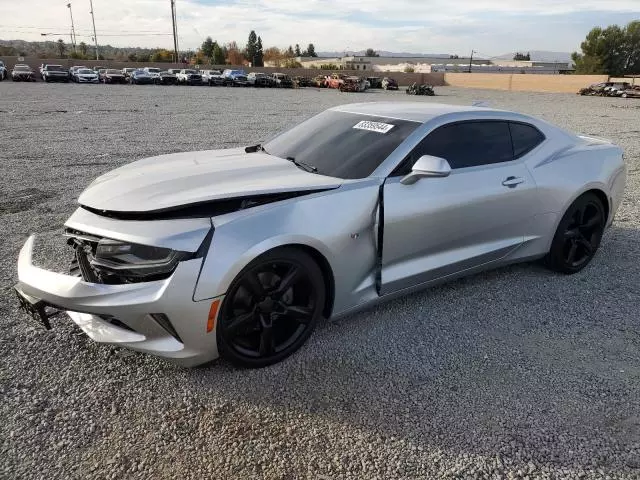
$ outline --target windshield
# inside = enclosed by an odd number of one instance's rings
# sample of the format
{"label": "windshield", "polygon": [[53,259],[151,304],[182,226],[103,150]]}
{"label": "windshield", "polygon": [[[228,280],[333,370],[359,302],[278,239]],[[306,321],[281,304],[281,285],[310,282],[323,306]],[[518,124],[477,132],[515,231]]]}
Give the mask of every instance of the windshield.
{"label": "windshield", "polygon": [[330,176],[347,179],[366,178],[421,124],[410,121],[333,111],[326,111],[306,121],[276,137],[264,145],[264,150],[269,154],[284,158],[293,158],[296,162],[306,164],[317,168],[317,173]]}
{"label": "windshield", "polygon": [[77,73],[82,74],[95,74],[95,72],[91,70],[87,69],[81,69],[77,71],[79,72]]}
{"label": "windshield", "polygon": [[64,72],[66,71],[62,66],[56,65],[49,65],[45,67],[46,72],[47,71],[60,71]]}
{"label": "windshield", "polygon": [[185,74],[195,74],[198,73],[194,70],[185,70]]}
{"label": "windshield", "polygon": [[113,69],[110,69],[106,70],[106,73],[109,74],[120,74],[122,73],[118,70]]}
{"label": "windshield", "polygon": [[28,66],[16,65],[14,68],[14,70],[21,71],[28,71],[32,70]]}
{"label": "windshield", "polygon": [[150,73],[159,73],[160,71],[160,69],[158,68],[149,68],[146,70]]}

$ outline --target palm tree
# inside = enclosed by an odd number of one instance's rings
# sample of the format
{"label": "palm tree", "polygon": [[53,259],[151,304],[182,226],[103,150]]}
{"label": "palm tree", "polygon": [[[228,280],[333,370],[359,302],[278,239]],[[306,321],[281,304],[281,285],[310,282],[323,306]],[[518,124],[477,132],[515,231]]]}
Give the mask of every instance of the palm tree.
{"label": "palm tree", "polygon": [[80,42],[79,46],[81,51],[82,55],[87,55],[88,47],[86,43],[84,42]]}
{"label": "palm tree", "polygon": [[61,39],[60,38],[57,42],[57,47],[59,54],[60,58],[63,58],[66,50],[66,47],[63,40]]}

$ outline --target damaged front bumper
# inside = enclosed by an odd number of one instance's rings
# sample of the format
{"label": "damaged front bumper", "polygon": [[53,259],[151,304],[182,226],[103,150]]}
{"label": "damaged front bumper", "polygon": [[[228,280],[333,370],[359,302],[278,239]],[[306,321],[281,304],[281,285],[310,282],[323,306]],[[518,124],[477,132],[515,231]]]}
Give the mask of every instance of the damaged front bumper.
{"label": "damaged front bumper", "polygon": [[60,311],[65,311],[73,321],[91,338],[97,342],[116,345],[166,358],[184,366],[194,366],[217,358],[215,319],[209,319],[213,303],[221,301],[221,297],[204,301],[193,301],[193,295],[202,263],[202,257],[180,262],[174,272],[166,279],[147,282],[111,285],[85,282],[82,278],[58,273],[39,268],[33,264],[32,255],[35,237],[31,235],[21,250],[18,262],[18,274],[19,282],[16,287],[22,308],[32,315],[40,317],[46,327],[50,319]]}

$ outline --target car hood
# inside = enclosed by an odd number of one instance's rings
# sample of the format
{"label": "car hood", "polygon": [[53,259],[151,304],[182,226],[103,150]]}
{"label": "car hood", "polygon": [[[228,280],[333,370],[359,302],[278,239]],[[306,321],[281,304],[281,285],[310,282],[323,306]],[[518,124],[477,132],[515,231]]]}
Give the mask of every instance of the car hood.
{"label": "car hood", "polygon": [[256,195],[336,188],[344,181],[337,178],[306,172],[289,161],[259,152],[246,154],[244,148],[176,153],[143,159],[116,169],[97,178],[79,197],[80,204],[94,209],[117,212],[147,212],[173,209],[177,207],[224,199],[229,199]]}

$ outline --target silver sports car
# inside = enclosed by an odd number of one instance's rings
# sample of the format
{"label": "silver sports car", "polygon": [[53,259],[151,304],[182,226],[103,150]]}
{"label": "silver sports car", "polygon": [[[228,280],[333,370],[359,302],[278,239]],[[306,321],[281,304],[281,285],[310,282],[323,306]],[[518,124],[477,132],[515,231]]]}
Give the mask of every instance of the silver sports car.
{"label": "silver sports car", "polygon": [[27,240],[19,255],[17,291],[21,307],[50,329],[51,317],[64,312],[93,340],[158,355],[188,366],[200,364],[222,356],[242,366],[259,367],[280,361],[302,347],[320,319],[344,315],[377,302],[458,277],[512,263],[542,259],[552,270],[572,274],[589,264],[622,199],[627,174],[621,149],[605,140],[572,134],[544,121],[521,114],[484,108],[417,103],[362,103],[331,108],[260,145],[225,150],[178,153],[140,160],[100,176],[79,196],[79,207],[65,223],[67,241],[75,253],[68,275],[42,269],[32,263],[34,236]]}

